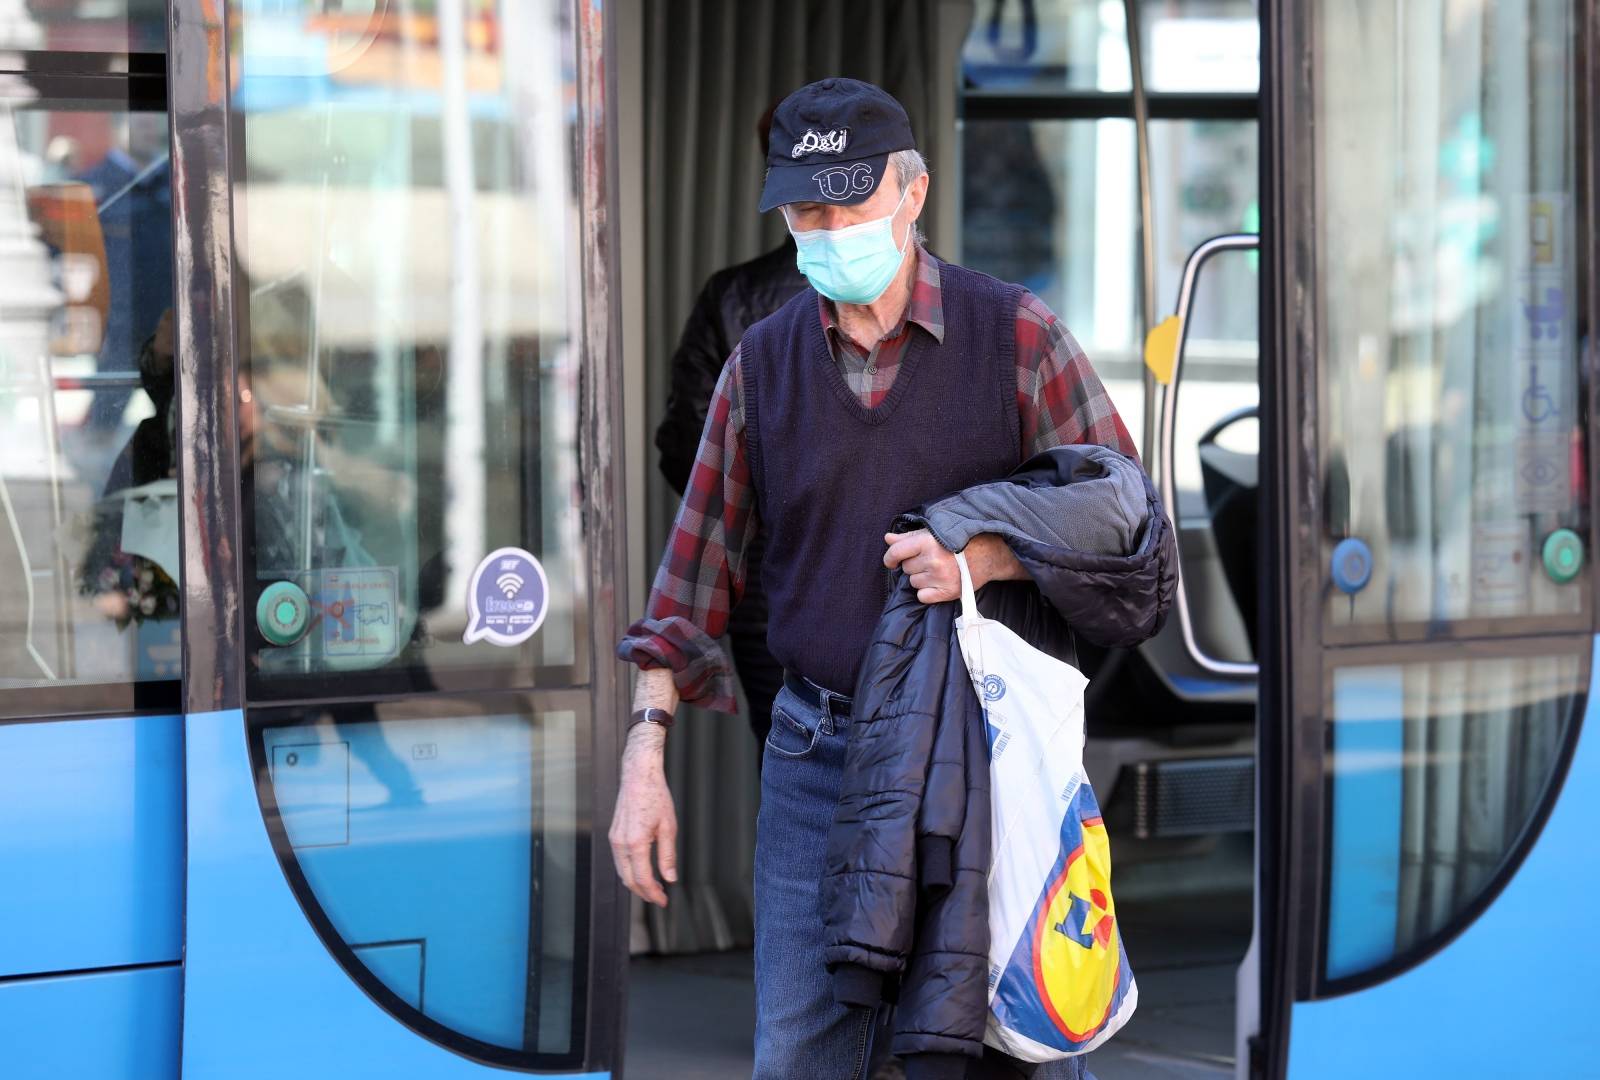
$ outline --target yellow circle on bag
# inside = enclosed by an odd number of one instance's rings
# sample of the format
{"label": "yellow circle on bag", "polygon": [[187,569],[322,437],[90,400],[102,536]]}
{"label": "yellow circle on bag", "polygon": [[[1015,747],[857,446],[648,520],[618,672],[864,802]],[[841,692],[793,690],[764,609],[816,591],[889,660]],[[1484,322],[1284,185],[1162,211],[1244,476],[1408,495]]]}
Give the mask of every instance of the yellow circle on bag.
{"label": "yellow circle on bag", "polygon": [[1074,1043],[1088,1040],[1109,1018],[1118,981],[1120,955],[1110,883],[1110,845],[1102,817],[1082,819],[1081,843],[1068,857],[1065,866],[1045,894],[1043,917],[1037,920],[1033,952],[1034,982],[1041,1001],[1053,1024]]}

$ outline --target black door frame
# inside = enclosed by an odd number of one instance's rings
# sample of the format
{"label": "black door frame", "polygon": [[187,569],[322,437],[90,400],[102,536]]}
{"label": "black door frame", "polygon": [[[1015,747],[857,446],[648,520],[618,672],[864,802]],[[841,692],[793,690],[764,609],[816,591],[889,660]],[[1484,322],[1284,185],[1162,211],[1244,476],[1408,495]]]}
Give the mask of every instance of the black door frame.
{"label": "black door frame", "polygon": [[[1319,339],[1315,233],[1319,219],[1313,123],[1321,62],[1316,46],[1315,6],[1274,0],[1262,5],[1261,166],[1262,219],[1261,488],[1264,504],[1258,537],[1266,579],[1260,594],[1260,625],[1282,627],[1280,633],[1263,635],[1258,728],[1258,852],[1259,1028],[1250,1045],[1249,1076],[1276,1079],[1287,1075],[1291,1005],[1331,992],[1320,972],[1327,871],[1324,844],[1327,805],[1325,651],[1321,612],[1325,576],[1318,533],[1321,511],[1317,389]],[[1587,89],[1586,152],[1577,198],[1588,212],[1575,226],[1590,253],[1585,284],[1589,347],[1584,366],[1588,429],[1600,415],[1600,271],[1595,262],[1600,236],[1600,1],[1579,0],[1580,85]],[[1579,733],[1576,716],[1568,729],[1550,789],[1529,827],[1535,835],[1554,803]],[[1600,439],[1591,435],[1588,448],[1590,552],[1594,553],[1600,503]],[[1472,655],[1473,643],[1449,642],[1405,648],[1409,657]],[[1461,926],[1471,921],[1515,872],[1514,859],[1480,899],[1461,914]],[[1417,962],[1412,955],[1359,981],[1367,986]],[[1500,636],[1492,647],[1497,653],[1525,651]],[[1600,573],[1591,574],[1596,599],[1590,610],[1600,613]],[[1439,938],[1428,951],[1446,946],[1452,935]],[[1592,626],[1569,637],[1586,638],[1597,628]]]}
{"label": "black door frame", "polygon": [[[183,709],[184,713],[245,709],[248,611],[243,579],[238,426],[236,277],[231,192],[236,163],[230,136],[228,4],[167,0],[168,50],[165,58],[173,172],[176,389],[180,434],[177,466],[181,515]],[[582,524],[589,589],[592,717],[589,851],[606,852],[605,829],[618,787],[623,669],[611,654],[622,629],[627,567],[625,505],[620,476],[623,459],[617,211],[618,141],[610,104],[617,99],[611,57],[615,17],[612,5],[566,0],[577,38],[578,122],[573,133],[578,162],[581,322],[576,329],[581,351],[578,426]],[[590,858],[588,1008],[583,1057],[587,1069],[621,1071],[629,906],[607,858]]]}

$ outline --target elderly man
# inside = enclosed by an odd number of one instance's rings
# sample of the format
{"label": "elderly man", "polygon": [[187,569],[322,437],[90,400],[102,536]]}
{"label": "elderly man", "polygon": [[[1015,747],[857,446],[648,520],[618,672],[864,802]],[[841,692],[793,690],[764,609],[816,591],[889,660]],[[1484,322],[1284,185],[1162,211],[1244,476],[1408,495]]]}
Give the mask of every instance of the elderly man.
{"label": "elderly man", "polygon": [[[1081,350],[1044,304],[1025,290],[936,259],[921,247],[917,226],[930,182],[903,107],[875,85],[829,78],[799,89],[775,111],[760,210],[782,212],[810,287],[746,333],[720,375],[690,481],[650,597],[647,615],[628,629],[617,654],[639,666],[610,841],[621,881],[649,903],[666,904],[662,880],[675,882],[675,813],[663,770],[663,749],[678,700],[733,711],[731,676],[716,642],[743,587],[746,551],[758,530],[767,540],[768,643],[786,671],[765,750],[755,869],[756,1078],[855,1080],[865,1072],[873,1020],[868,1010],[835,1003],[824,961],[819,884],[844,762],[853,687],[885,596],[885,567],[904,571],[925,604],[957,599],[960,587],[955,559],[926,532],[885,534],[896,513],[952,491],[1001,477],[1031,454],[1066,443],[1095,442],[1133,456],[1132,440]],[[984,533],[965,549],[976,583],[1027,576],[1000,538]],[[1080,1066],[1070,1063],[1050,1075],[1078,1076]]]}

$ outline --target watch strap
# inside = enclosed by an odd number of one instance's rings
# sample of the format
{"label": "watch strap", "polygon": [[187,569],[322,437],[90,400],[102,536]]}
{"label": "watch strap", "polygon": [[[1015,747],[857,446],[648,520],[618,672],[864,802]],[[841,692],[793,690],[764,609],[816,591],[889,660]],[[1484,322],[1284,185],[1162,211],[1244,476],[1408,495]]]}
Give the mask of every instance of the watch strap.
{"label": "watch strap", "polygon": [[673,714],[666,710],[654,707],[649,707],[634,710],[630,716],[626,732],[630,732],[641,723],[653,723],[665,729],[669,729],[673,726],[674,720]]}

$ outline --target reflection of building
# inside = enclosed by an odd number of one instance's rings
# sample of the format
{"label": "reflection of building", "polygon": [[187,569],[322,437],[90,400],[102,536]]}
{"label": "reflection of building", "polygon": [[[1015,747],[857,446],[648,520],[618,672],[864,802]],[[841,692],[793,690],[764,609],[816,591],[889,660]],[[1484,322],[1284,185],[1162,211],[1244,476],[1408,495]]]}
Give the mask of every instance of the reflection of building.
{"label": "reflection of building", "polygon": [[[48,351],[51,319],[61,299],[51,283],[49,255],[25,212],[25,173],[12,105],[0,101],[0,280],[6,284],[0,291],[0,405],[10,398],[29,398],[44,402],[43,416],[48,417],[51,398],[44,361]],[[36,646],[34,580],[40,554],[28,552],[6,476],[0,473],[0,519],[11,523],[0,541],[0,604],[9,611],[26,613],[21,626],[15,628],[7,621],[0,657],[0,676],[54,676],[54,672]],[[8,40],[14,25],[0,5],[0,41]],[[35,456],[22,447],[21,460]]]}
{"label": "reflection of building", "polygon": [[44,44],[43,30],[31,19],[24,0],[0,0],[0,47],[20,49],[38,49]]}
{"label": "reflection of building", "polygon": [[[24,168],[11,105],[0,102],[0,281],[7,283],[0,293],[0,359],[0,379],[8,383],[22,374],[7,367],[47,355],[50,319],[61,299],[52,285],[48,251],[26,213]],[[6,25],[4,7],[0,5],[0,42]]]}

